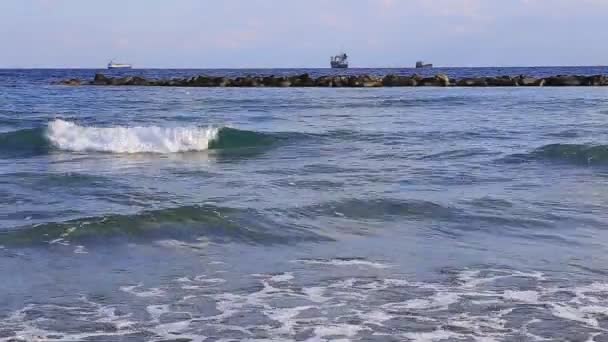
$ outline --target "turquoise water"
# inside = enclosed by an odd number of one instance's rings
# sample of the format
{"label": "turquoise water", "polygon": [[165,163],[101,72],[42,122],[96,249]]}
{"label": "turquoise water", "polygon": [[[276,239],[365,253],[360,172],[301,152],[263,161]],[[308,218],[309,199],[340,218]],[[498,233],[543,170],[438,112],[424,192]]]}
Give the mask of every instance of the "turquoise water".
{"label": "turquoise water", "polygon": [[[227,341],[238,340],[476,341],[608,340],[608,199],[605,192],[608,173],[608,88],[532,88],[230,89],[123,87],[69,87],[50,85],[56,79],[93,76],[95,70],[2,70],[0,77],[0,341],[15,339],[53,341]],[[448,69],[450,75],[528,74],[532,75],[608,73],[605,68],[543,68],[539,69]],[[224,73],[229,71],[133,70],[129,73],[161,76]],[[248,71],[252,73],[297,74],[303,70]]]}

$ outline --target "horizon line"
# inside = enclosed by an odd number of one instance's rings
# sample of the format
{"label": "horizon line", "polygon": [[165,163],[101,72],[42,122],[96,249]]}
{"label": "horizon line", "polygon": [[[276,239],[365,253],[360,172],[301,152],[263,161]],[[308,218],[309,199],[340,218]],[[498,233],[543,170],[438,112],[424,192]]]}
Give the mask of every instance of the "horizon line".
{"label": "horizon line", "polygon": [[[361,69],[412,69],[416,70],[449,69],[465,69],[488,68],[580,68],[584,67],[603,68],[608,67],[608,65],[519,65],[505,65],[491,66],[434,66],[430,68],[418,68],[411,66],[398,66],[366,67],[362,66],[350,67],[344,70]],[[317,70],[333,69],[329,67],[134,67],[126,70],[295,70],[299,69],[304,70]],[[105,67],[75,67],[46,66],[42,67],[0,67],[0,70],[112,70]]]}

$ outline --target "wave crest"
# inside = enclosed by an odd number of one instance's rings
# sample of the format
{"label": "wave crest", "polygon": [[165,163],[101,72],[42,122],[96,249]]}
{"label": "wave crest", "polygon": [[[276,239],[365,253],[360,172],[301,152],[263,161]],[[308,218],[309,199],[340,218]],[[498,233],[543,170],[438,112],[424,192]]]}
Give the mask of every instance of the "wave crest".
{"label": "wave crest", "polygon": [[48,153],[51,147],[47,139],[44,137],[44,129],[34,128],[32,129],[25,129],[17,131],[8,132],[0,134],[0,156],[2,157],[9,158],[23,156],[34,156]]}
{"label": "wave crest", "polygon": [[302,241],[326,241],[330,239],[312,231],[308,227],[282,223],[263,213],[253,209],[244,209],[207,205],[193,205],[151,210],[130,214],[113,214],[77,219],[61,222],[54,222],[13,228],[9,230],[0,230],[0,245],[12,246],[46,244],[95,243],[110,239],[123,239],[127,240],[150,239],[164,240],[169,239],[188,241],[203,237],[219,243],[235,241],[252,244],[275,244],[294,243]]}
{"label": "wave crest", "polygon": [[523,154],[516,154],[508,156],[504,161],[512,163],[519,163],[540,160],[563,163],[568,163],[580,165],[608,165],[608,145],[574,144],[565,144],[557,143],[543,146],[529,153]]}
{"label": "wave crest", "polygon": [[82,152],[87,151],[122,153],[172,153],[194,151],[203,151],[208,149],[210,141],[217,140],[219,128],[161,127],[152,126],[146,127],[91,127],[81,126],[71,122],[58,119],[48,123],[47,137],[51,144],[57,148],[63,150]]}
{"label": "wave crest", "polygon": [[124,126],[108,127],[83,126],[72,122],[58,119],[50,122],[46,128],[24,129],[12,132],[0,133],[0,157],[27,157],[46,154],[54,150],[81,152],[132,153],[155,153],[162,154],[211,150],[224,150],[268,146],[281,139],[288,139],[292,136],[288,136],[222,127],[218,128],[210,127],[164,127],[152,126],[128,127]]}
{"label": "wave crest", "polygon": [[570,144],[550,144],[542,147],[534,152],[535,155],[548,159],[560,160],[580,164],[608,164],[608,145],[592,145]]}

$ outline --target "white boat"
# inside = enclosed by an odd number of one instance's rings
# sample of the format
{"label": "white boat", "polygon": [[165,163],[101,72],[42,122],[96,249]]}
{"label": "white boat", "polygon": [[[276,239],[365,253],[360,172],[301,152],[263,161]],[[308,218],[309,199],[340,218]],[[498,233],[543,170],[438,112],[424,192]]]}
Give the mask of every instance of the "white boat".
{"label": "white boat", "polygon": [[121,63],[116,63],[112,61],[110,61],[107,66],[108,69],[131,69],[133,65]]}

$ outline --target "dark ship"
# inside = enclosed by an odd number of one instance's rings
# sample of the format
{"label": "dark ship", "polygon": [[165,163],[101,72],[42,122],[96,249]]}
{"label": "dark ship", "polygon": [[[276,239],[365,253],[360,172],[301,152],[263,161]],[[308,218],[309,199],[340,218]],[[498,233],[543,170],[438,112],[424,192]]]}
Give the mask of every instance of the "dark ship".
{"label": "dark ship", "polygon": [[349,67],[348,58],[348,57],[346,53],[342,53],[335,56],[331,57],[330,64],[331,64],[331,68],[335,68],[344,69]]}
{"label": "dark ship", "polygon": [[433,64],[427,64],[422,61],[417,61],[416,64],[416,68],[432,68],[433,66]]}

